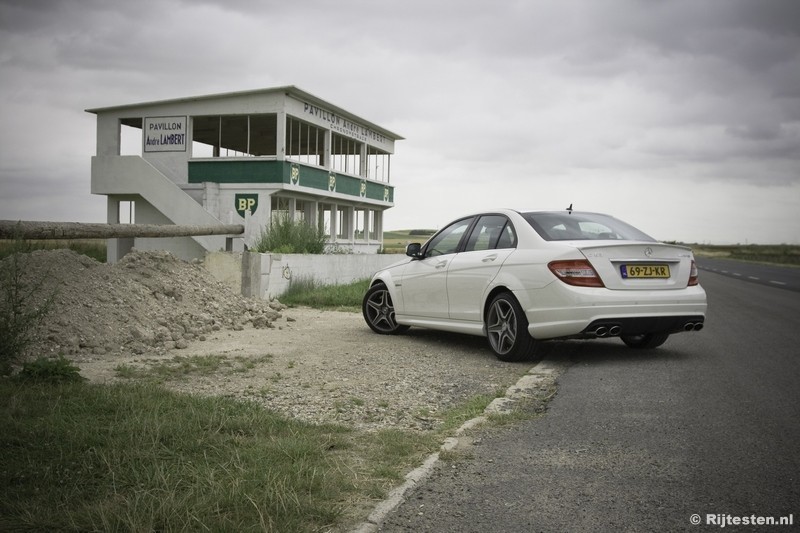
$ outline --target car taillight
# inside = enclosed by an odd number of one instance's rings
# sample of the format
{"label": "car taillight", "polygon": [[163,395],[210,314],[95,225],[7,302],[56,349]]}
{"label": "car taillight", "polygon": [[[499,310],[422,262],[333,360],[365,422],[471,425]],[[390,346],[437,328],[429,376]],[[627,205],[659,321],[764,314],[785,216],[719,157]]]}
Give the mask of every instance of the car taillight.
{"label": "car taillight", "polygon": [[549,269],[562,281],[571,285],[589,287],[604,287],[604,284],[588,260],[569,260],[567,261],[553,261],[548,264]]}
{"label": "car taillight", "polygon": [[699,273],[698,269],[694,260],[692,260],[690,270],[690,274],[688,282],[688,286],[698,285],[699,281]]}

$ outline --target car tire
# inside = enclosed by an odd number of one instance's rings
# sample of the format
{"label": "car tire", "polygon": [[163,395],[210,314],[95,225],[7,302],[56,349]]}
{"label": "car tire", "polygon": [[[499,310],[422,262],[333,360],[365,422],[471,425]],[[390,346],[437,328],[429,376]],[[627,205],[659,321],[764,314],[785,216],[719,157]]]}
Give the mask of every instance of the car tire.
{"label": "car tire", "polygon": [[375,283],[366,293],[362,302],[362,314],[369,327],[375,332],[381,334],[392,335],[401,333],[409,329],[409,326],[399,325],[396,321],[394,308],[391,296],[388,289],[384,283]]}
{"label": "car tire", "polygon": [[488,307],[485,320],[486,332],[490,347],[498,359],[507,362],[514,362],[534,359],[535,342],[528,332],[528,320],[522,308],[514,296],[509,292],[503,292],[495,296],[491,301]]}
{"label": "car tire", "polygon": [[649,334],[637,335],[622,335],[620,338],[627,346],[636,349],[653,349],[658,347],[665,343],[669,336],[669,333],[647,333]]}

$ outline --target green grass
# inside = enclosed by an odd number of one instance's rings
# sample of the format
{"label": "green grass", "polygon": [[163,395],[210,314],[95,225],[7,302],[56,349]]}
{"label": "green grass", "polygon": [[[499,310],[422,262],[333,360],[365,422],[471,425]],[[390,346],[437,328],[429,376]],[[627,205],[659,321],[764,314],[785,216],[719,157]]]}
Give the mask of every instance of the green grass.
{"label": "green grass", "polygon": [[298,279],[292,280],[288,290],[280,296],[281,303],[291,306],[303,305],[323,309],[334,309],[352,311],[360,311],[362,299],[368,288],[369,280],[365,279],[346,284],[334,285],[321,285],[312,279]]}
{"label": "green grass", "polygon": [[337,425],[312,425],[288,420],[254,404],[223,398],[207,398],[173,393],[155,385],[21,384],[11,379],[0,382],[0,445],[4,451],[0,465],[0,530],[191,531],[315,531],[366,516],[361,507],[380,496],[439,443],[437,435],[398,431],[358,433]]}
{"label": "green grass", "polygon": [[[242,365],[236,357],[178,358],[163,361],[147,360],[122,383],[100,385],[69,381],[10,378],[0,381],[0,447],[4,450],[0,463],[0,530],[203,531],[313,531],[349,527],[365,518],[376,501],[403,480],[403,476],[439,448],[444,438],[466,421],[481,414],[490,401],[501,394],[477,396],[447,411],[419,414],[439,421],[434,431],[387,429],[363,433],[337,424],[316,425],[291,420],[249,401],[170,392],[159,384],[165,379],[180,380],[195,374],[217,375],[235,371]],[[364,399],[354,396],[342,402],[342,408],[364,405]],[[260,362],[269,363],[271,356],[264,356]]]}
{"label": "green grass", "polygon": [[441,415],[443,425],[442,430],[446,432],[451,432],[457,429],[466,422],[482,414],[486,408],[495,398],[503,396],[504,391],[498,391],[494,396],[484,395],[478,395],[469,399],[463,404],[453,408],[447,411]]}
{"label": "green grass", "polygon": [[340,427],[307,427],[287,421],[251,404],[216,398],[199,398],[173,394],[156,387],[114,385],[106,386],[15,387],[3,382],[2,431],[3,467],[0,471],[0,529],[153,531],[157,530],[306,531],[336,523],[344,497],[356,487],[341,465],[345,458],[337,450],[347,448],[348,433]]}
{"label": "green grass", "polygon": [[273,360],[270,354],[254,358],[236,356],[232,358],[221,355],[191,356],[176,356],[166,360],[143,360],[141,364],[136,365],[125,363],[118,365],[115,369],[116,375],[121,378],[142,380],[154,383],[164,383],[170,381],[176,381],[193,375],[206,376],[222,373],[230,374],[246,372],[261,364]]}

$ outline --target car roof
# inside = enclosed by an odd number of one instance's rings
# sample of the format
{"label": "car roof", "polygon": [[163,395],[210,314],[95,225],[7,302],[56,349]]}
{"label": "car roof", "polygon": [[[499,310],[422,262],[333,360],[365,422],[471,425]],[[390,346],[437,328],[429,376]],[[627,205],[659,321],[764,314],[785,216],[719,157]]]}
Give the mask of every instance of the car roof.
{"label": "car roof", "polygon": [[486,209],[465,213],[458,217],[451,219],[452,220],[457,220],[468,217],[486,214],[491,214],[495,213],[500,214],[506,214],[515,213],[520,215],[530,213],[566,213],[568,212],[576,214],[594,214],[608,216],[612,216],[605,213],[587,211],[583,211],[563,209],[553,209],[535,208],[525,209],[502,207],[491,209]]}

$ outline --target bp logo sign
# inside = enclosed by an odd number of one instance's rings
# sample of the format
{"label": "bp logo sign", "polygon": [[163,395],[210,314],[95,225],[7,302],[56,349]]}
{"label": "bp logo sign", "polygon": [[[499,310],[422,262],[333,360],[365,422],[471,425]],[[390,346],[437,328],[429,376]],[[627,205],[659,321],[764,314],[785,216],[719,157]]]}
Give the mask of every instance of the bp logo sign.
{"label": "bp logo sign", "polygon": [[235,194],[235,209],[240,216],[244,218],[246,211],[250,211],[251,215],[256,213],[258,205],[258,193],[248,193],[246,194]]}

